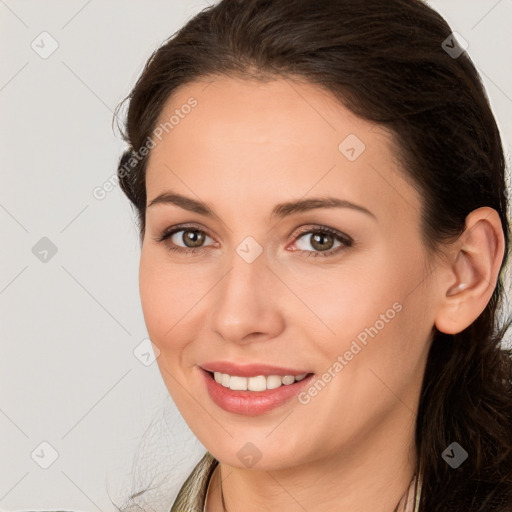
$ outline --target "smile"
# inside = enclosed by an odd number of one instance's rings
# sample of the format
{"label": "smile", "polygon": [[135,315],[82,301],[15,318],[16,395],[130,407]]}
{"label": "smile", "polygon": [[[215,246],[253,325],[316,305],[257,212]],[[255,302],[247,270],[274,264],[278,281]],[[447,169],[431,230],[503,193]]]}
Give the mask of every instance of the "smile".
{"label": "smile", "polygon": [[263,414],[286,404],[302,390],[315,377],[313,373],[300,374],[295,376],[291,375],[260,375],[248,377],[227,374],[219,372],[211,372],[199,367],[198,368],[210,399],[219,407],[228,412],[248,416],[254,416]]}
{"label": "smile", "polygon": [[226,388],[233,390],[245,390],[259,392],[269,389],[276,389],[284,385],[289,385],[295,382],[300,381],[306,377],[306,373],[297,376],[289,375],[284,376],[276,375],[271,375],[267,376],[261,375],[253,377],[234,376],[224,373],[214,372],[214,380]]}

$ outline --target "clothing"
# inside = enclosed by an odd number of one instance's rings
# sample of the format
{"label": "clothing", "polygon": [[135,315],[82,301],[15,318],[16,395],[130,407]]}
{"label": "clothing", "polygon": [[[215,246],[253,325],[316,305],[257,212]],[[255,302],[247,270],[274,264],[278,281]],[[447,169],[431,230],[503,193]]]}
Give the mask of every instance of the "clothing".
{"label": "clothing", "polygon": [[208,485],[215,468],[218,464],[218,460],[216,459],[207,451],[203,457],[195,467],[182,486],[169,512],[204,512]]}
{"label": "clothing", "polygon": [[[205,505],[208,488],[209,483],[214,470],[219,462],[208,451],[195,467],[182,486],[169,512],[206,512]],[[416,496],[416,475],[414,475],[406,492],[402,497],[394,512],[415,512],[417,509],[416,502],[419,501]]]}

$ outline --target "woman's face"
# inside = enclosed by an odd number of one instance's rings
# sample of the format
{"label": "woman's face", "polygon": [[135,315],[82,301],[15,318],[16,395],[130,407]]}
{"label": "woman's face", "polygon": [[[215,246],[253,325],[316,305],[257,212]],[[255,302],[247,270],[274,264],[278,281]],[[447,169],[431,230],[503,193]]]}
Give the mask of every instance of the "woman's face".
{"label": "woman's face", "polygon": [[[140,295],[149,336],[159,350],[158,364],[167,388],[193,433],[217,459],[240,468],[259,458],[258,468],[277,469],[348,453],[371,436],[384,436],[405,428],[412,440],[416,411],[435,314],[435,281],[429,274],[426,249],[420,234],[420,196],[401,176],[390,137],[382,128],[358,118],[317,87],[281,79],[265,83],[224,78],[211,82],[194,82],[177,91],[162,111],[147,168],[147,213],[140,265]],[[281,384],[278,375],[315,374],[268,391],[231,390],[214,381],[202,368],[218,369],[239,377],[264,375],[254,380],[224,378],[225,385],[235,387]],[[188,199],[172,202],[171,193]],[[332,201],[331,208],[312,200]],[[172,228],[176,232],[158,242]],[[302,207],[289,206],[306,201]]]}

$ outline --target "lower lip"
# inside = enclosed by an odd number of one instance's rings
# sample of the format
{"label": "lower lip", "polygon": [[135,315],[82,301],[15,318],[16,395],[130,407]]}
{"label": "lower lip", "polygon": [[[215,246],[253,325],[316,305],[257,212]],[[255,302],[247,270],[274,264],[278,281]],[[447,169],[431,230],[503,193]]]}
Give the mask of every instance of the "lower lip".
{"label": "lower lip", "polygon": [[301,380],[289,385],[282,385],[278,388],[258,392],[252,391],[236,391],[225,387],[215,381],[211,374],[201,368],[198,368],[204,379],[208,393],[214,403],[226,411],[237,414],[249,416],[254,416],[262,414],[283,405],[299,393],[301,389],[306,386],[314,376],[313,373]]}

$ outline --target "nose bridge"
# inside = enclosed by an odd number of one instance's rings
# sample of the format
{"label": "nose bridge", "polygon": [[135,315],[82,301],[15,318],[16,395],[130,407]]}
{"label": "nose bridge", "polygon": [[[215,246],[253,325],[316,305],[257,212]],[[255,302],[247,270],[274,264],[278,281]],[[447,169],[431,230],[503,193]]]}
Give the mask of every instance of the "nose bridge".
{"label": "nose bridge", "polygon": [[212,328],[224,338],[233,341],[242,341],[247,335],[255,333],[273,337],[282,326],[282,321],[276,300],[275,279],[267,264],[267,259],[261,246],[253,237],[246,237],[235,249],[229,261],[229,269],[219,283],[215,296],[215,304],[211,314]]}

